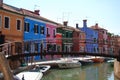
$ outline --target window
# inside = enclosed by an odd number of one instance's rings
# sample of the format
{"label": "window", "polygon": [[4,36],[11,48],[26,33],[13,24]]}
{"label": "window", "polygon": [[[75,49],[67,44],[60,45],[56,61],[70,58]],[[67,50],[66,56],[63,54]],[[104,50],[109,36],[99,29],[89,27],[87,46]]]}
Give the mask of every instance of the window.
{"label": "window", "polygon": [[29,32],[29,25],[30,27],[29,23],[25,22],[24,27],[25,25],[24,30],[25,32]]}
{"label": "window", "polygon": [[2,26],[2,17],[0,15],[0,29]]}
{"label": "window", "polygon": [[17,20],[17,30],[21,30],[21,20]]}
{"label": "window", "polygon": [[24,48],[25,51],[28,52],[30,51],[30,44],[29,43],[25,43]]}
{"label": "window", "polygon": [[44,34],[44,27],[42,25],[40,28],[40,33],[43,34]]}
{"label": "window", "polygon": [[53,51],[56,51],[56,45],[54,43],[53,47]]}
{"label": "window", "polygon": [[47,37],[50,37],[49,30],[49,28],[47,28]]}
{"label": "window", "polygon": [[95,39],[94,37],[94,43],[98,42],[97,41],[96,37]]}
{"label": "window", "polygon": [[10,22],[9,17],[5,17],[5,22],[4,26],[5,28],[9,28],[10,27],[9,24],[9,20]]}
{"label": "window", "polygon": [[72,32],[70,32],[70,37],[72,37]]}
{"label": "window", "polygon": [[75,33],[77,34],[77,37],[79,37],[79,33]]}
{"label": "window", "polygon": [[67,35],[70,33],[66,32],[66,37],[70,37]]}
{"label": "window", "polygon": [[54,38],[56,35],[55,34],[55,30],[53,30],[53,34]]}
{"label": "window", "polygon": [[34,26],[34,33],[38,33],[38,25],[36,23]]}
{"label": "window", "polygon": [[38,53],[38,43],[34,43],[36,53],[37,51]]}
{"label": "window", "polygon": [[49,33],[49,28],[47,28],[47,36]]}

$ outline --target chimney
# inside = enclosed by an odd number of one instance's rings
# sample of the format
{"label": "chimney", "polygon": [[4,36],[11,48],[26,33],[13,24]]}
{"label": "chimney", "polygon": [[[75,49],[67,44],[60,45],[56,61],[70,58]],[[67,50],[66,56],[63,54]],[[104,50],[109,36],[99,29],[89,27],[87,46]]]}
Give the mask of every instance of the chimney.
{"label": "chimney", "polygon": [[83,27],[87,27],[87,20],[83,20]]}
{"label": "chimney", "polygon": [[0,7],[4,6],[3,5],[3,0],[0,0]]}
{"label": "chimney", "polygon": [[96,23],[95,26],[96,29],[98,29],[98,23]]}
{"label": "chimney", "polygon": [[63,24],[65,26],[67,26],[68,22],[69,21],[64,21]]}
{"label": "chimney", "polygon": [[41,15],[39,14],[40,10],[34,10],[34,13],[37,15]]}
{"label": "chimney", "polygon": [[76,23],[76,27],[78,30],[79,26],[79,25],[80,24]]}

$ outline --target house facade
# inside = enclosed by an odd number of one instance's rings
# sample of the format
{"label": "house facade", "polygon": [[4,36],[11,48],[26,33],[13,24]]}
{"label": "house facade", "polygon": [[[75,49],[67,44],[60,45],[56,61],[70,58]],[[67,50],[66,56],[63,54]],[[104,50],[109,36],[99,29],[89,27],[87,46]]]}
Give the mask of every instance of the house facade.
{"label": "house facade", "polygon": [[2,3],[1,2],[2,5],[0,7],[0,32],[1,30],[3,35],[4,33],[5,37],[5,41],[7,42],[11,42],[15,41],[22,42],[23,38],[23,31],[24,19],[24,15],[23,17],[22,13],[19,8],[16,8],[12,6]]}
{"label": "house facade", "polygon": [[[46,43],[47,47],[46,45],[47,52],[56,52],[56,47],[57,49],[56,42],[56,30],[57,24],[51,23],[46,23],[46,39],[47,45]],[[58,56],[56,56],[51,57],[51,55],[50,55],[46,55],[46,59],[49,60],[47,59],[52,59],[53,58]]]}
{"label": "house facade", "polygon": [[[41,18],[38,13],[35,12],[37,11],[33,12],[28,10],[22,9],[24,16],[24,52],[27,53],[38,53],[42,54],[42,53],[46,47],[46,25],[44,21],[42,20],[41,19]],[[36,57],[35,55],[34,60],[39,60],[41,59],[41,55],[37,56]]]}
{"label": "house facade", "polygon": [[[5,36],[5,43],[9,43],[9,45],[5,44],[4,45],[1,49],[3,50],[6,56],[20,54],[22,54],[22,44],[21,44],[23,40],[23,31],[24,27],[23,29],[24,21],[24,17],[22,13],[19,8],[17,8],[13,6],[6,4],[3,3],[3,0],[0,0],[0,32],[3,33],[1,34]],[[15,60],[15,61],[8,60],[8,61],[10,65],[11,69],[15,69],[14,68],[19,66],[19,60]],[[17,46],[16,44],[17,42]]]}
{"label": "house facade", "polygon": [[63,26],[62,31],[63,29],[62,34],[62,39],[63,37],[62,43],[63,41],[62,46],[62,51],[67,52],[71,52],[73,48],[73,39],[72,41],[73,35],[73,31],[72,27],[71,27],[67,25],[68,23],[66,20],[64,23],[63,21]]}
{"label": "house facade", "polygon": [[80,30],[76,28],[73,30],[73,51],[75,52],[79,52],[80,50],[80,43],[81,45],[80,40]]}
{"label": "house facade", "polygon": [[83,20],[83,27],[80,29],[85,32],[86,38],[86,42],[85,40],[86,46],[85,51],[89,53],[98,53],[98,46],[97,42],[98,38],[98,32],[88,27],[87,26],[87,20]]}
{"label": "house facade", "polygon": [[91,28],[97,31],[98,31],[98,48],[99,46],[98,50],[100,54],[101,53],[102,55],[103,51],[103,49],[104,45],[103,47],[104,43],[103,40],[104,42],[103,33],[104,29],[98,26],[98,23],[97,23],[93,26],[91,26]]}
{"label": "house facade", "polygon": [[73,51],[76,52],[84,52],[85,50],[85,33],[79,29],[78,23],[77,25],[76,23],[76,28],[74,28],[73,35]]}

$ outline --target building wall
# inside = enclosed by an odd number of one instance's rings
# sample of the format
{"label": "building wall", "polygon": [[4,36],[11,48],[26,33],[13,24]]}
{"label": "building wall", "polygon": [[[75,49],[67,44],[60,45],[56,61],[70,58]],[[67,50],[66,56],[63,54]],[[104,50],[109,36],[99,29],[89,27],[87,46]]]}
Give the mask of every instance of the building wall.
{"label": "building wall", "polygon": [[[46,39],[46,24],[40,21],[30,18],[25,18],[25,22],[28,22],[30,25],[29,32],[24,32],[24,38],[25,42],[27,40],[35,40]],[[38,26],[38,33],[34,33],[34,25],[37,24]],[[43,26],[44,28],[44,32],[45,30],[44,34],[40,34],[40,27]]]}
{"label": "building wall", "polygon": [[[33,18],[25,17],[24,21],[28,23],[29,23],[29,32],[25,32],[24,30],[24,42],[29,45],[29,47],[30,51],[28,51],[33,53],[38,52],[42,52],[45,48],[46,50],[46,24],[43,22],[37,19]],[[38,33],[34,33],[34,25],[37,24],[38,26]],[[41,30],[41,26],[44,27],[44,34],[41,34],[40,31]],[[36,55],[35,60],[39,60],[40,58],[40,56],[37,56]],[[35,48],[35,42],[38,46],[37,50],[35,50],[36,46]],[[27,52],[26,50],[25,52]],[[25,29],[25,26],[24,27]]]}
{"label": "building wall", "polygon": [[103,30],[102,33],[103,31],[103,52],[107,54],[108,54],[108,47],[107,38],[108,40],[107,30]]}
{"label": "building wall", "polygon": [[63,51],[67,52],[71,52],[72,50],[72,44],[73,44],[72,40],[73,36],[73,32],[70,30],[65,30],[64,28],[63,33],[63,42],[62,40],[63,44]]}
{"label": "building wall", "polygon": [[[56,37],[56,27],[57,25],[50,23],[46,23],[46,36],[47,46],[47,50],[48,52],[52,51],[52,52],[56,51],[56,39],[55,41]],[[49,60],[47,59],[51,59],[53,58],[49,55],[46,55],[46,59]]]}
{"label": "building wall", "polygon": [[80,34],[80,40],[79,44],[80,48],[80,52],[85,52],[86,42],[85,44],[86,37],[85,33],[81,31]]}
{"label": "building wall", "polygon": [[103,34],[101,30],[100,29],[96,31],[98,31],[98,43],[99,49],[99,53],[103,53]]}
{"label": "building wall", "polygon": [[73,31],[73,51],[75,52],[79,52],[80,50],[80,44],[79,46],[80,42],[79,44],[80,38],[80,31]]}
{"label": "building wall", "polygon": [[[5,36],[5,40],[10,41],[23,41],[23,27],[24,23],[23,25],[24,21],[24,19],[23,21],[24,17],[22,15],[7,11],[3,10],[0,10],[0,14],[2,21],[2,22],[1,26],[2,24],[1,28],[2,34],[6,35]],[[5,28],[4,26],[5,26],[4,22],[5,24],[5,17],[8,17],[9,19],[9,28]],[[17,24],[17,20],[20,20],[21,21],[20,30],[17,30],[17,26],[16,28]]]}
{"label": "building wall", "polygon": [[98,45],[96,41],[98,38],[98,32],[92,29],[87,27],[87,20],[83,20],[83,28],[80,29],[85,32],[86,38],[86,52],[91,53],[98,53]]}

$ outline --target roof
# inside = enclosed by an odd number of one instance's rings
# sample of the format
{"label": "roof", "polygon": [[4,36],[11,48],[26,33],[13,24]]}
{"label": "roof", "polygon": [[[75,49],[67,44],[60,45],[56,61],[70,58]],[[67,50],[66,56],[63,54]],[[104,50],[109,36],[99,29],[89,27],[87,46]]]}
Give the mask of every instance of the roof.
{"label": "roof", "polygon": [[10,11],[15,13],[22,14],[22,10],[21,12],[20,8],[17,8],[13,6],[7,4],[3,4],[2,7],[2,9]]}
{"label": "roof", "polygon": [[35,12],[21,8],[18,8],[4,3],[2,6],[2,9],[13,12],[13,13],[17,13],[25,16],[29,16],[35,18],[42,20],[46,22],[50,22],[55,24],[59,24],[57,22],[50,20],[39,15],[35,14]]}
{"label": "roof", "polygon": [[102,28],[99,26],[97,25],[99,24],[96,24],[90,27],[91,28],[95,30],[105,30],[108,31],[106,29]]}
{"label": "roof", "polygon": [[48,22],[55,23],[53,24],[58,24],[58,23],[48,19],[39,15],[35,14],[35,12],[21,8],[22,11],[25,16],[27,16],[35,18]]}

